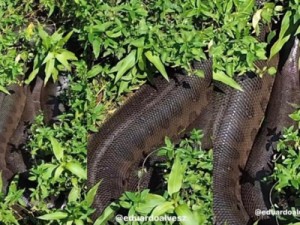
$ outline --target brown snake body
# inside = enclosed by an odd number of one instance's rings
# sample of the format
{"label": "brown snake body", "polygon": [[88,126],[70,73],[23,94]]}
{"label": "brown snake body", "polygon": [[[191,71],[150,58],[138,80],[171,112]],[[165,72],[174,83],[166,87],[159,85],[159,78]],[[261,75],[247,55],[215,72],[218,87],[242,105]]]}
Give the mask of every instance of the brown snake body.
{"label": "brown snake body", "polygon": [[[244,92],[217,85],[222,93],[215,94],[213,99],[215,107],[218,111],[214,116],[213,138],[214,158],[214,182],[213,186],[215,223],[222,224],[226,222],[231,225],[249,224],[253,223],[248,213],[249,206],[254,204],[250,201],[242,201],[240,180],[248,158],[262,123],[272,89],[275,77],[266,74],[261,79],[250,73],[238,78],[238,81],[243,88]],[[132,173],[138,168],[141,159],[150,152],[153,147],[163,143],[162,139],[165,134],[174,138],[174,133],[176,126],[171,128],[170,120],[175,118],[178,132],[184,128],[176,114],[170,113],[170,117],[159,117],[170,111],[169,107],[164,100],[167,96],[152,94],[147,85],[140,90],[106,122],[98,134],[94,135],[89,143],[88,151],[88,178],[90,187],[102,178],[103,180],[95,200],[96,216],[103,210],[107,203],[118,198],[124,190],[133,190],[135,186],[128,186],[129,181],[133,177]],[[207,103],[208,95],[199,91],[199,98],[204,104],[198,105],[204,107]],[[194,121],[194,126],[200,128],[195,122],[204,118],[204,114],[195,113],[197,118],[189,121]],[[172,83],[168,86],[158,86],[157,89],[163,94],[166,88],[175,88]],[[274,57],[268,64],[277,68],[278,57]],[[174,104],[186,104],[183,102],[179,103],[180,99],[171,94]],[[266,66],[265,62],[257,62],[258,67]],[[197,79],[192,77],[193,81],[197,86]],[[154,105],[161,107],[159,113]],[[179,112],[179,113],[191,116],[187,112]],[[193,87],[189,81],[187,87]],[[185,101],[191,101],[191,99],[185,97]],[[291,67],[288,61],[286,67]],[[160,102],[167,106],[160,106]],[[152,88],[152,93],[157,90]],[[160,134],[160,138],[154,136]],[[211,95],[211,90],[207,89]],[[164,118],[164,122],[159,118]]]}
{"label": "brown snake body", "polygon": [[[260,219],[258,218],[265,219],[267,218],[255,215],[255,209],[266,210],[270,207],[269,197],[270,187],[265,183],[261,179],[271,173],[272,169],[272,165],[271,161],[274,149],[276,148],[276,144],[284,127],[288,127],[294,124],[292,119],[287,116],[295,110],[292,104],[300,105],[300,86],[298,66],[298,61],[300,53],[299,41],[296,37],[291,49],[290,52],[283,52],[288,57],[280,70],[277,74],[273,89],[272,88],[271,98],[266,112],[266,116],[255,141],[250,155],[247,162],[244,173],[242,184],[242,195],[244,204],[250,217],[255,220]],[[271,225],[271,221],[265,223]],[[253,204],[249,204],[250,201]]]}
{"label": "brown snake body", "polygon": [[174,139],[198,117],[205,114],[205,109],[208,105],[211,97],[212,87],[209,87],[211,76],[210,68],[212,63],[208,60],[206,63],[200,64],[200,68],[204,70],[206,74],[206,79],[200,79],[194,76],[187,76],[177,75],[175,79],[171,79],[169,83],[159,78],[155,88],[149,85],[144,86],[122,107],[106,122],[100,131],[89,140],[88,151],[88,180],[90,186],[103,177],[103,181],[100,186],[95,201],[95,205],[97,210],[96,214],[99,214],[110,200],[118,198],[124,190],[134,190],[137,183],[137,178],[134,173],[145,157],[152,151],[163,143],[165,136],[169,136]]}
{"label": "brown snake body", "polygon": [[42,109],[45,115],[45,123],[49,122],[55,115],[54,106],[51,100],[56,96],[55,84],[50,82],[44,89],[43,85],[43,81],[41,78],[37,77],[34,85],[26,86],[20,86],[16,84],[12,85],[8,88],[10,96],[0,92],[0,169],[2,172],[2,177],[4,182],[3,191],[6,192],[8,181],[12,178],[14,174],[25,172],[27,169],[26,164],[26,160],[24,160],[24,154],[21,150],[27,139],[28,134],[27,129],[37,115]]}
{"label": "brown snake body", "polygon": [[[218,94],[213,91],[211,64],[210,60],[195,64],[196,68],[204,70],[205,78],[201,79],[195,76],[186,76],[176,73],[169,82],[157,77],[152,85],[146,84],[139,90],[112,116],[105,123],[99,132],[93,135],[88,144],[88,186],[91,187],[103,178],[94,202],[96,210],[95,217],[99,215],[110,202],[116,199],[126,190],[135,190],[138,180],[136,172],[145,157],[155,149],[163,144],[165,136],[169,136],[175,141],[191,128],[205,129],[206,136],[213,136],[212,145],[214,149],[214,184],[213,182],[215,224],[242,225],[252,224],[252,219],[257,219],[253,212],[257,207],[264,209],[270,207],[265,203],[260,181],[260,172],[272,170],[265,165],[270,162],[272,151],[266,151],[265,146],[271,141],[266,137],[270,129],[277,128],[276,132],[284,126],[291,124],[285,114],[292,112],[292,107],[286,102],[290,100],[294,103],[300,102],[298,65],[296,61],[299,57],[299,44],[297,40],[295,45],[289,57],[280,74],[275,78],[265,74],[262,79],[250,73],[245,74],[237,79],[244,91],[239,91],[217,84]],[[37,79],[36,86],[32,89],[15,85],[10,87],[11,96],[0,94],[0,169],[6,182],[5,186],[14,173],[26,170],[26,165],[15,167],[14,162],[21,160],[20,155],[14,153],[14,147],[21,145],[26,139],[26,122],[32,122],[38,111],[44,108],[47,115],[46,103],[49,99],[48,91],[53,94],[55,88],[48,86],[45,90]],[[274,57],[267,65],[277,67],[278,58]],[[256,62],[259,67],[265,67],[267,62]],[[208,139],[204,141],[208,147],[211,143]],[[281,110],[275,112],[275,108],[280,106]],[[267,106],[266,118],[262,124]],[[243,174],[244,178],[241,184],[240,179]],[[257,156],[261,156],[261,160],[256,160]],[[52,114],[51,108],[48,115]]]}

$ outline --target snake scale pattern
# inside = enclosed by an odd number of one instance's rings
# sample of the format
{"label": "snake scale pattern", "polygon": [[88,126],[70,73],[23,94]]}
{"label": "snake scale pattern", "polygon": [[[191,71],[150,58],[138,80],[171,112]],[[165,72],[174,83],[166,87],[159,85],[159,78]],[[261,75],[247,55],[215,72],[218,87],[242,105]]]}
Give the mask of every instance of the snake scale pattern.
{"label": "snake scale pattern", "polygon": [[[95,218],[102,212],[109,202],[116,199],[126,190],[135,190],[137,181],[133,182],[135,172],[147,154],[163,143],[163,137],[167,135],[176,141],[178,132],[191,125],[195,128],[204,128],[203,120],[208,119],[206,114],[194,106],[202,107],[214,105],[213,116],[208,122],[214,121],[213,128],[205,132],[213,137],[214,159],[213,171],[214,176],[213,189],[214,196],[213,207],[215,224],[222,224],[226,222],[230,225],[252,224],[255,218],[253,209],[258,208],[254,200],[242,195],[246,189],[255,197],[263,197],[260,188],[256,194],[251,186],[248,190],[245,185],[241,186],[241,177],[246,173],[244,169],[252,169],[251,163],[247,160],[251,151],[251,157],[257,158],[265,152],[260,151],[253,156],[252,150],[263,122],[271,94],[276,96],[278,91],[282,91],[282,87],[277,88],[279,80],[275,82],[275,77],[265,74],[262,79],[251,73],[246,74],[238,79],[239,84],[243,87],[244,92],[239,91],[217,84],[218,93],[212,91],[211,80],[211,73],[207,67],[207,62],[197,63],[198,68],[202,68],[205,72],[206,76],[204,80],[194,77],[183,78],[179,73],[169,84],[163,81],[158,82],[154,87],[146,84],[138,91],[112,116],[106,122],[98,133],[89,140],[88,153],[88,182],[89,188],[102,179],[94,204],[96,209]],[[281,76],[291,76],[289,72],[294,71],[293,76],[299,76],[295,63],[298,59],[296,53],[291,53],[281,72]],[[272,66],[277,67],[279,57],[274,57],[270,62],[257,62],[257,67]],[[294,92],[287,83],[285,87],[290,94]],[[264,156],[265,160],[262,164],[270,164],[270,158]],[[287,117],[289,110],[283,109],[281,114]],[[296,43],[293,52],[299,52],[299,47]],[[206,91],[196,89],[200,87],[205,87]],[[276,88],[272,89],[274,82]],[[190,110],[185,111],[186,107]]]}
{"label": "snake scale pattern", "polygon": [[6,192],[8,181],[12,178],[14,174],[25,172],[27,169],[26,162],[22,148],[28,137],[28,127],[33,121],[37,114],[41,111],[43,111],[46,124],[57,114],[54,109],[55,105],[53,101],[56,95],[56,84],[50,82],[43,88],[43,81],[41,78],[37,77],[35,84],[28,86],[20,86],[16,84],[9,86],[10,96],[0,92],[0,106],[1,110],[0,115],[0,169],[2,172],[2,177],[4,182],[3,187],[3,191]]}
{"label": "snake scale pattern", "polygon": [[[271,159],[276,142],[283,127],[292,125],[293,121],[286,116],[294,110],[290,103],[300,104],[300,87],[298,61],[300,53],[299,41],[296,37],[285,50],[280,60],[276,77],[265,74],[262,79],[251,73],[247,73],[237,79],[244,91],[238,91],[218,83],[212,83],[212,64],[211,59],[201,62],[195,62],[193,67],[204,71],[205,77],[202,79],[195,76],[188,76],[178,73],[172,75],[169,82],[161,78],[155,78],[153,85],[145,84],[119,109],[104,124],[98,133],[94,134],[89,140],[88,149],[88,187],[92,186],[103,178],[94,202],[96,210],[94,217],[99,216],[106,206],[112,201],[116,199],[126,190],[135,190],[138,182],[136,172],[147,155],[163,144],[165,136],[169,136],[173,140],[177,140],[193,128],[203,129],[205,134],[204,146],[208,148],[214,147],[213,182],[214,203],[213,207],[215,224],[220,225],[226,222],[230,225],[247,225],[258,219],[262,219],[268,224],[274,224],[273,218],[258,218],[254,213],[256,209],[267,209],[271,207],[266,196],[270,190],[269,186],[260,182],[261,178],[270,173],[272,169]],[[37,78],[34,85],[28,86],[11,85],[9,89],[10,95],[0,93],[0,167],[4,182],[4,191],[15,172],[25,172],[26,167],[21,153],[17,151],[27,138],[27,125],[33,121],[38,112],[42,110],[45,114],[45,119],[48,123],[55,114],[52,101],[56,95],[56,86],[52,82],[44,88],[42,79]],[[277,67],[279,57],[274,57],[270,62],[256,62],[257,67],[272,66]]]}

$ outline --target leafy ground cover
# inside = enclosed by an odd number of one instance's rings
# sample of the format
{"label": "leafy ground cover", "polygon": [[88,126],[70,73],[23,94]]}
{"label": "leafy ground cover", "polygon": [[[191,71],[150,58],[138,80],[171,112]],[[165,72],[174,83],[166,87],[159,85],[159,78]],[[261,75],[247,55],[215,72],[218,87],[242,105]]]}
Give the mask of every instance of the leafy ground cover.
{"label": "leafy ground cover", "polygon": [[[130,0],[126,1],[44,0],[2,0],[0,4],[0,50],[1,54],[0,67],[0,91],[7,92],[6,87],[12,83],[21,82],[29,83],[37,76],[43,76],[46,83],[50,78],[55,80],[60,76],[66,76],[70,81],[70,88],[60,97],[68,110],[59,117],[59,122],[50,126],[43,123],[42,115],[37,118],[31,129],[32,134],[27,145],[34,165],[30,170],[30,180],[36,184],[30,191],[30,208],[25,207],[26,200],[22,198],[23,190],[18,188],[18,175],[12,182],[7,195],[0,193],[0,221],[4,224],[74,224],[78,225],[91,223],[90,216],[93,211],[91,204],[97,186],[89,191],[86,188],[86,148],[88,135],[96,131],[107,116],[132,92],[158,72],[168,80],[167,67],[184,68],[188,73],[203,76],[203,71],[194,71],[191,65],[192,60],[202,60],[213,55],[214,79],[236,88],[240,88],[232,78],[247,71],[257,71],[254,61],[266,58],[266,43],[258,42],[254,36],[260,34],[260,24],[276,20],[278,16],[285,14],[279,36],[270,53],[275,55],[292,35],[299,33],[299,1],[293,0],[284,5],[280,1],[267,3],[257,9],[254,0],[246,1],[231,0],[227,1],[216,0],[204,2],[195,0],[185,1],[150,1]],[[160,153],[167,157],[165,181],[165,191],[159,194],[150,193],[146,190],[140,193],[123,194],[119,207],[127,208],[131,213],[146,214],[151,212],[136,209],[137,203],[145,198],[152,198],[163,204],[166,214],[187,215],[206,224],[211,224],[211,192],[209,188],[211,165],[211,151],[206,153],[199,151],[201,134],[195,131],[189,140],[183,140],[175,153],[173,144],[168,141]],[[151,209],[158,213],[157,204],[153,204]],[[195,174],[194,169],[203,168],[202,172]],[[98,221],[110,217],[104,214]],[[183,178],[175,181],[174,174]],[[271,32],[268,41],[275,35]],[[184,161],[185,157],[191,161]]]}

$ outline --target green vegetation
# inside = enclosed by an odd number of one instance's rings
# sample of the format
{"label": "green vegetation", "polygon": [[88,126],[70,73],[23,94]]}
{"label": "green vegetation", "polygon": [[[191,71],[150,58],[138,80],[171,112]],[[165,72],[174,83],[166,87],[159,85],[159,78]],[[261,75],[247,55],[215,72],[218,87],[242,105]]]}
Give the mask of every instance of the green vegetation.
{"label": "green vegetation", "polygon": [[[148,189],[137,192],[125,192],[118,202],[113,204],[107,208],[103,214],[94,225],[102,224],[115,216],[116,210],[122,208],[128,210],[128,216],[133,216],[164,217],[168,217],[177,216],[178,219],[182,218],[180,223],[184,225],[212,224],[212,150],[206,151],[201,148],[201,139],[203,136],[202,132],[198,130],[192,131],[189,139],[185,139],[181,141],[178,147],[175,147],[167,137],[165,141],[165,146],[158,150],[158,154],[166,159],[165,163],[160,163],[160,167],[166,171],[164,176],[165,186],[159,193],[149,193]],[[176,221],[170,221],[156,222],[146,221],[136,222],[135,225],[177,224]],[[133,222],[126,222],[116,219],[117,224],[133,224]]]}
{"label": "green vegetation", "polygon": [[[292,126],[284,129],[282,137],[277,145],[278,156],[275,160],[275,167],[271,179],[275,184],[274,188],[272,192],[272,197],[275,209],[282,209],[293,210],[295,211],[300,208],[300,194],[299,190],[300,180],[300,172],[299,168],[300,164],[300,153],[299,155],[300,137],[299,131],[300,125],[300,111],[299,109],[289,116],[298,124],[296,126]],[[280,216],[279,219],[282,222],[279,224],[297,224],[299,213],[298,215]]]}
{"label": "green vegetation", "polygon": [[[233,78],[247,71],[262,72],[253,64],[257,60],[266,59],[266,43],[258,41],[255,36],[259,36],[261,24],[265,24],[285,13],[283,25],[278,39],[272,49],[272,55],[277,53],[290,36],[299,33],[299,1],[292,0],[287,8],[279,7],[277,3],[268,3],[257,9],[254,0],[246,1],[228,0],[225,5],[223,0],[202,1],[194,0],[185,1],[175,0],[151,1],[129,0],[125,1],[113,0],[108,1],[64,0],[2,0],[0,4],[0,91],[7,92],[6,87],[13,83],[29,83],[37,76],[44,77],[45,84],[50,79],[56,80],[61,74],[69,78],[71,87],[60,97],[69,110],[58,117],[58,122],[52,125],[44,124],[42,115],[38,116],[31,129],[32,134],[27,144],[34,164],[30,171],[30,180],[36,183],[36,187],[31,187],[30,208],[25,208],[25,201],[21,197],[24,190],[18,190],[17,186],[18,176],[15,177],[7,194],[0,193],[0,224],[48,224],[79,225],[91,223],[90,216],[93,211],[91,204],[97,185],[89,191],[86,188],[86,150],[88,133],[96,132],[104,120],[128,94],[137,89],[157,72],[168,80],[168,67],[184,68],[189,74],[195,74],[202,77],[204,71],[196,71],[191,66],[192,60],[201,60],[213,56],[213,78],[238,89],[239,87]],[[182,141],[176,151],[170,141],[166,140],[166,146],[159,152],[168,159],[163,166],[167,171],[165,175],[166,189],[154,194],[146,190],[136,193],[125,193],[115,207],[126,209],[133,215],[156,215],[161,209],[164,215],[188,216],[187,225],[194,219],[202,224],[210,224],[212,219],[211,210],[211,152],[198,151],[200,147],[201,133],[194,131],[189,139]],[[110,207],[98,221],[110,219],[114,212]],[[64,202],[59,208],[53,207],[53,201],[62,197]],[[147,198],[153,200],[152,206],[144,204]],[[268,42],[274,37],[274,32],[271,32]],[[141,202],[145,209],[138,208]],[[268,71],[274,74],[274,67]]]}

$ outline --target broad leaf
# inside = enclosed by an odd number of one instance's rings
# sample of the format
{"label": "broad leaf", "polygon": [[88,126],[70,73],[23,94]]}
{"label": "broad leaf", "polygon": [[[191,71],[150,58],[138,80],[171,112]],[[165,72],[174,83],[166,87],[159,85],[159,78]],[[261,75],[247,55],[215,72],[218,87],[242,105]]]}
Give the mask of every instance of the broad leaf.
{"label": "broad leaf", "polygon": [[57,212],[46,214],[42,216],[39,216],[38,219],[47,220],[58,220],[66,218],[69,215],[65,212],[57,211]]}
{"label": "broad leaf", "polygon": [[132,50],[134,51],[131,51],[129,55],[128,55],[123,59],[114,67],[112,68],[110,72],[112,73],[118,71],[116,76],[115,79],[115,83],[130,69],[135,65],[136,61],[136,50]]}
{"label": "broad leaf", "polygon": [[151,214],[153,216],[159,216],[164,214],[168,211],[170,211],[174,210],[174,202],[165,202],[161,204],[156,207]]}
{"label": "broad leaf", "polygon": [[84,169],[83,168],[81,164],[77,162],[68,162],[67,164],[66,162],[65,168],[80,178],[85,179],[87,179],[87,171]]}
{"label": "broad leaf", "polygon": [[98,58],[100,53],[101,41],[99,38],[95,38],[92,43],[93,51],[95,58]]}
{"label": "broad leaf", "polygon": [[96,76],[100,73],[101,73],[103,69],[102,66],[98,65],[96,65],[92,67],[91,70],[89,70],[87,74],[87,78],[92,78]]}
{"label": "broad leaf", "polygon": [[184,172],[185,172],[185,165],[181,164],[179,156],[177,155],[172,166],[170,174],[168,181],[168,193],[170,196],[174,193],[180,192],[179,191],[182,185]]}
{"label": "broad leaf", "polygon": [[27,80],[26,78],[25,84],[29,84],[33,79],[34,81],[34,79],[37,75],[39,71],[39,68],[35,69],[34,69],[30,74],[28,78]]}
{"label": "broad leaf", "polygon": [[90,189],[87,194],[85,198],[85,200],[87,204],[87,206],[91,206],[93,202],[94,198],[96,194],[100,184],[101,184],[101,181],[100,181]]}
{"label": "broad leaf", "polygon": [[167,81],[169,81],[169,79],[166,71],[164,66],[161,61],[159,56],[155,55],[152,55],[154,54],[150,51],[147,51],[145,54],[145,55],[150,62],[154,65]]}
{"label": "broad leaf", "polygon": [[3,92],[9,95],[10,95],[9,91],[4,87],[1,85],[0,86],[0,92]]}
{"label": "broad leaf", "polygon": [[55,55],[55,57],[69,72],[71,69],[70,65],[68,61],[69,60],[77,60],[77,58],[74,53],[67,50],[64,50],[60,53]]}
{"label": "broad leaf", "polygon": [[186,204],[184,204],[177,206],[175,209],[175,211],[178,217],[180,217],[182,220],[179,222],[183,225],[199,225],[198,218],[194,215]]}
{"label": "broad leaf", "polygon": [[53,73],[53,71],[57,69],[54,68],[55,64],[55,59],[52,59],[46,63],[45,72],[45,84],[47,83],[50,78],[52,73]]}
{"label": "broad leaf", "polygon": [[64,155],[64,150],[60,143],[58,142],[56,138],[52,137],[49,138],[49,139],[51,143],[54,155],[58,161],[61,161]]}
{"label": "broad leaf", "polygon": [[114,208],[118,208],[112,204],[108,206],[101,215],[99,218],[98,216],[98,218],[93,225],[100,225],[107,224],[107,222],[115,215],[116,209]]}
{"label": "broad leaf", "polygon": [[232,78],[226,75],[222,71],[218,71],[213,73],[213,79],[217,81],[219,81],[228,85],[238,90],[243,91],[240,85]]}
{"label": "broad leaf", "polygon": [[289,10],[285,15],[282,21],[281,25],[281,29],[280,31],[278,40],[275,42],[271,49],[270,58],[271,58],[280,51],[284,44],[289,40],[290,36],[291,35],[286,33],[290,25],[290,21],[291,13]]}
{"label": "broad leaf", "polygon": [[139,203],[137,207],[135,208],[137,212],[144,213],[150,213],[156,206],[161,204],[167,201],[166,200],[164,197],[163,197],[159,195],[155,194],[148,193],[144,199],[143,197],[143,202]]}

